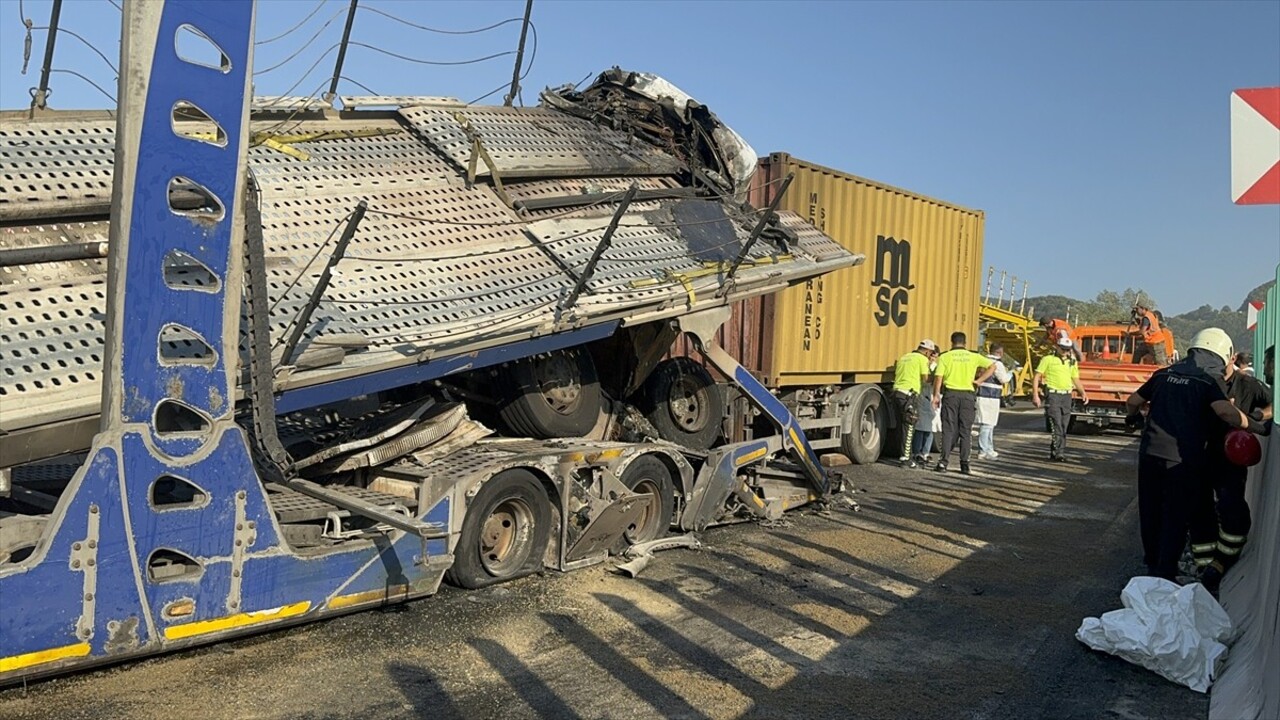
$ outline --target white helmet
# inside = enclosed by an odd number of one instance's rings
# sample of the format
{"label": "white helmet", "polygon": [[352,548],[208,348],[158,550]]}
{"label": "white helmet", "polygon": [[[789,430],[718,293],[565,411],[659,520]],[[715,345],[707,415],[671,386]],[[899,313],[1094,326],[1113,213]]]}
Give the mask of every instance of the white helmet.
{"label": "white helmet", "polygon": [[1235,353],[1232,339],[1223,329],[1211,327],[1202,330],[1195,334],[1191,340],[1189,348],[1193,349],[1198,348],[1209,351],[1221,357],[1225,364],[1230,362]]}

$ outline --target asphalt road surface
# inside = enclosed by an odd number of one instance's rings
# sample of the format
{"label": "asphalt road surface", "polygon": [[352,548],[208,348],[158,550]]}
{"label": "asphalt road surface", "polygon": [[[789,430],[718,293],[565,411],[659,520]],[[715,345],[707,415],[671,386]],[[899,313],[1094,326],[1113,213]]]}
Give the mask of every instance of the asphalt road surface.
{"label": "asphalt road surface", "polygon": [[1072,637],[1082,618],[1114,609],[1126,580],[1141,570],[1134,488],[1136,441],[1119,433],[1071,438],[1070,464],[1048,464],[1042,416],[1030,411],[1006,412],[997,433],[1000,460],[974,463],[975,476],[904,470],[888,463],[850,470],[853,490],[828,512],[795,512],[776,524],[741,524],[705,532],[706,549],[662,552],[639,579],[626,579],[607,567],[535,577],[483,591],[445,590],[431,599],[0,692],[0,718],[408,718],[1069,718],[1145,720],[1207,717],[1208,698],[1110,656],[1089,651]]}

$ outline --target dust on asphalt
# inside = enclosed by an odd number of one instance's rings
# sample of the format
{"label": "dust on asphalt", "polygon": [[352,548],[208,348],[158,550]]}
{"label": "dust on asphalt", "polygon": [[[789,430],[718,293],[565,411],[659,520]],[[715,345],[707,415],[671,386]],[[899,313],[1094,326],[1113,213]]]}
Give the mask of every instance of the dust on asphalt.
{"label": "dust on asphalt", "polygon": [[627,579],[603,566],[565,575],[548,574],[481,591],[445,590],[426,600],[0,692],[0,717],[7,718],[245,718],[808,718],[1204,718],[1208,699],[1113,657],[1089,651],[1072,637],[1082,618],[1115,609],[1125,580],[1140,571],[1134,496],[1135,440],[1118,433],[1071,439],[1072,463],[1050,465],[1041,415],[1006,411],[997,435],[1000,459],[975,465],[974,477],[902,469],[889,464],[848,469],[852,490],[828,511],[798,511],[770,525],[744,524],[704,532],[705,549],[664,551],[638,580]]}

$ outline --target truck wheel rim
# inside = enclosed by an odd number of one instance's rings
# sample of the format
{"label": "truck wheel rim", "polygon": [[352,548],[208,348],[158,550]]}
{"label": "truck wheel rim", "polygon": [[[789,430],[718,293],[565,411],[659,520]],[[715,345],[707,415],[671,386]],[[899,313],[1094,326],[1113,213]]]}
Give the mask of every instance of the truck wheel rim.
{"label": "truck wheel rim", "polygon": [[523,566],[528,554],[528,544],[533,525],[533,514],[527,503],[517,498],[509,498],[498,504],[483,523],[479,544],[481,563],[487,572],[498,577],[507,575]]}
{"label": "truck wheel rim", "polygon": [[860,439],[865,447],[870,447],[877,441],[879,432],[878,425],[876,421],[876,406],[870,405],[864,409],[861,417],[860,426]]}
{"label": "truck wheel rim", "polygon": [[554,353],[550,357],[533,360],[533,376],[544,400],[551,409],[561,415],[571,415],[576,411],[581,397],[581,380],[575,364],[563,353]]}
{"label": "truck wheel rim", "polygon": [[651,496],[651,500],[646,508],[629,527],[626,533],[627,540],[632,543],[642,542],[649,539],[650,529],[662,504],[659,485],[648,477],[638,482],[632,489],[634,493]]}
{"label": "truck wheel rim", "polygon": [[705,426],[708,421],[707,414],[707,405],[701,394],[704,389],[697,385],[692,378],[681,378],[672,384],[668,400],[669,413],[677,426],[688,432],[697,432]]}

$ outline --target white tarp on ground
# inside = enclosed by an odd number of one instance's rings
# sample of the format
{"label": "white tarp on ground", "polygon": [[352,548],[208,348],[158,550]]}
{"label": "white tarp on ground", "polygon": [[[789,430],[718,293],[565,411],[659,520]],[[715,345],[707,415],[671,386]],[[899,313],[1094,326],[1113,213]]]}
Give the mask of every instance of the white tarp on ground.
{"label": "white tarp on ground", "polygon": [[1134,577],[1120,594],[1124,609],[1104,613],[1100,618],[1086,617],[1075,636],[1091,648],[1116,655],[1199,692],[1207,692],[1226,650],[1232,630],[1230,618],[1214,598],[1199,583],[1185,586],[1155,577]]}

